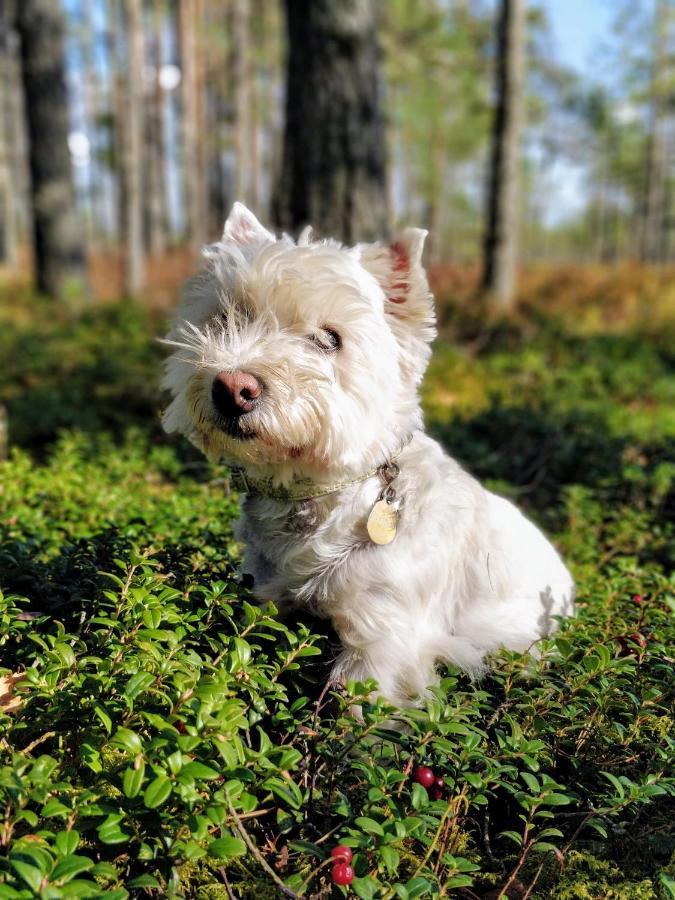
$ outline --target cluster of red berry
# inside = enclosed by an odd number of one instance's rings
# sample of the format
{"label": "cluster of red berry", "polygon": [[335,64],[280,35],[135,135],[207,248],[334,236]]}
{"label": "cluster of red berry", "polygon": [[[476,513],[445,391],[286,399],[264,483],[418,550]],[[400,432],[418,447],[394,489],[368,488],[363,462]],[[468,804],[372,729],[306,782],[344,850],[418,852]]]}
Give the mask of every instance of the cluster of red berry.
{"label": "cluster of red berry", "polygon": [[429,796],[432,800],[442,799],[445,788],[445,783],[443,778],[435,775],[434,771],[429,766],[418,766],[414,771],[413,776],[415,781],[427,789]]}
{"label": "cluster of red berry", "polygon": [[332,872],[332,882],[338,885],[349,885],[352,881],[354,877],[354,871],[351,865],[352,857],[352,850],[344,845],[337,845],[331,852],[331,856],[334,861]]}
{"label": "cluster of red berry", "polygon": [[[333,861],[332,874],[332,880],[334,884],[347,886],[353,881],[355,873],[351,865],[352,859],[352,852],[349,847],[339,844],[331,850],[331,857]],[[413,775],[414,780],[426,788],[431,799],[436,800],[442,798],[445,788],[444,778],[435,775],[434,771],[429,766],[416,766]]]}

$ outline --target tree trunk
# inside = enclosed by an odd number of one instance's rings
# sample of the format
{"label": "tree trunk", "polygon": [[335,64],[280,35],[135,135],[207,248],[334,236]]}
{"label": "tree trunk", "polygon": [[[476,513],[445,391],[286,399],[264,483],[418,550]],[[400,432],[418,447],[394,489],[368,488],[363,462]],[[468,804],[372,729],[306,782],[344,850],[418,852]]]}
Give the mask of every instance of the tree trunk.
{"label": "tree trunk", "polygon": [[648,138],[640,251],[640,260],[647,263],[663,263],[664,232],[666,228],[667,168],[668,164],[664,126],[669,96],[666,80],[668,67],[666,42],[668,10],[668,0],[656,0],[654,15],[654,36],[653,61],[650,106],[650,128]]}
{"label": "tree trunk", "polygon": [[200,16],[200,0],[179,0],[179,22],[180,58],[182,73],[182,129],[183,171],[188,238],[195,253],[199,252],[207,237],[207,208],[205,188],[207,180],[201,143],[203,115],[203,102],[200,72],[198,67],[197,32]]}
{"label": "tree trunk", "polygon": [[520,211],[519,154],[525,99],[525,0],[501,0],[497,34],[496,88],[496,106],[493,126],[491,160],[488,183],[486,228],[484,242],[484,264],[482,285],[487,297],[487,304],[490,312],[497,315],[507,313],[514,308],[518,257],[518,238]]}
{"label": "tree trunk", "polygon": [[84,252],[80,219],[76,210],[68,143],[69,121],[65,74],[64,43],[64,22],[60,4],[50,0],[21,0],[16,6],[16,24],[21,44],[22,76],[29,143],[29,157],[34,245],[35,280],[39,290],[50,296],[59,296],[69,289],[82,288],[84,280]]}
{"label": "tree trunk", "polygon": [[11,147],[12,121],[12,91],[14,90],[11,54],[11,25],[6,4],[0,0],[0,262],[12,267],[16,263],[17,245],[17,219],[13,200],[17,187],[12,178],[12,158]]}
{"label": "tree trunk", "polygon": [[[232,40],[229,25],[229,4],[208,4],[204,11],[204,28],[207,38],[200,54],[204,71],[203,128],[206,138],[204,145],[206,180],[205,188],[207,238],[220,237],[227,212],[233,203],[232,184],[225,171],[224,158],[225,149],[228,144],[232,111],[232,89],[228,54],[226,50],[226,40]],[[223,55],[228,56],[228,63],[223,65]]]}
{"label": "tree trunk", "polygon": [[155,73],[154,81],[149,87],[146,95],[145,122],[145,150],[144,169],[146,186],[144,208],[144,226],[146,247],[151,255],[162,254],[166,248],[168,232],[168,210],[166,192],[164,116],[165,93],[160,85],[159,74],[164,63],[163,42],[163,33],[165,9],[162,0],[154,0],[150,22],[151,34],[152,63]]}
{"label": "tree trunk", "polygon": [[125,7],[127,42],[127,65],[124,143],[124,205],[124,229],[125,261],[124,284],[126,293],[130,296],[137,296],[143,288],[145,263],[143,232],[143,81],[144,56],[142,24],[142,0],[126,0]]}
{"label": "tree trunk", "polygon": [[252,98],[250,70],[250,43],[249,39],[250,13],[248,0],[233,0],[230,8],[232,41],[231,58],[231,80],[233,95],[233,123],[235,162],[234,185],[235,199],[245,203],[251,203],[251,135],[250,131],[252,118],[251,102]]}
{"label": "tree trunk", "polygon": [[282,169],[276,200],[276,217],[280,226],[294,231],[310,222],[320,234],[334,236],[346,242],[383,237],[387,230],[384,121],[381,109],[380,63],[372,0],[285,0],[289,48],[287,67],[286,115]]}

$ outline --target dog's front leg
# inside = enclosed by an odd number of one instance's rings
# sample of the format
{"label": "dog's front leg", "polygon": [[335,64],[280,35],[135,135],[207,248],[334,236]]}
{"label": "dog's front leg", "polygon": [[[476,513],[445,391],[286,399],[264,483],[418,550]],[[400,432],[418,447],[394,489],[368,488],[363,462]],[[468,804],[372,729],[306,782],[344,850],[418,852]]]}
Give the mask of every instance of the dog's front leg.
{"label": "dog's front leg", "polygon": [[383,634],[376,639],[356,646],[348,637],[341,636],[345,648],[336,661],[331,672],[331,679],[344,684],[350,681],[363,682],[373,678],[378,684],[376,694],[399,706],[409,705],[421,696],[433,680],[433,665],[429,672],[423,673],[414,665],[417,655],[410,646],[406,647],[393,634]]}

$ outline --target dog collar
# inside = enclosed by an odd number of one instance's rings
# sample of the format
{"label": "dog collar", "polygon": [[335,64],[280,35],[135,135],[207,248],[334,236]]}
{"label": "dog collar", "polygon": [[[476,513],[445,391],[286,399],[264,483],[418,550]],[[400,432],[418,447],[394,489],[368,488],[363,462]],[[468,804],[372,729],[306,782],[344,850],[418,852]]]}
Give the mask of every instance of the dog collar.
{"label": "dog collar", "polygon": [[239,492],[264,498],[285,501],[299,502],[318,498],[339,492],[349,486],[363,482],[379,473],[384,473],[384,480],[388,483],[391,479],[388,474],[392,467],[397,470],[394,462],[413,439],[414,433],[410,433],[396,452],[384,462],[359,476],[348,480],[326,484],[308,479],[296,479],[287,486],[275,485],[271,476],[261,479],[253,478],[241,467],[231,467],[231,483]]}

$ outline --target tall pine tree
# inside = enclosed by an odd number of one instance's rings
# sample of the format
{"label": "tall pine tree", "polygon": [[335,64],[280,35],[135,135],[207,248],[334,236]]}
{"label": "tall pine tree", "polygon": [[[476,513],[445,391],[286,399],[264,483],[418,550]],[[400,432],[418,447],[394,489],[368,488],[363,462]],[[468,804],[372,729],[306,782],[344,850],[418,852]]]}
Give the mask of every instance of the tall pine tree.
{"label": "tall pine tree", "polygon": [[348,242],[382,236],[386,229],[385,150],[384,120],[381,108],[380,64],[373,0],[285,0],[288,40],[286,114],[282,170],[276,204],[278,224],[293,231],[310,222],[321,234],[334,236]]}
{"label": "tall pine tree", "polygon": [[69,126],[64,53],[64,23],[61,5],[53,0],[21,0],[15,4],[15,19],[21,47],[21,66],[28,134],[35,277],[38,289],[48,295],[58,296],[75,286],[81,287],[84,279],[84,254],[81,223],[76,208],[68,141]]}

